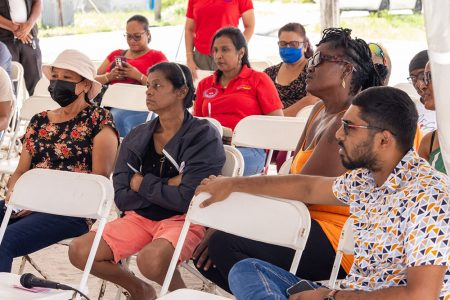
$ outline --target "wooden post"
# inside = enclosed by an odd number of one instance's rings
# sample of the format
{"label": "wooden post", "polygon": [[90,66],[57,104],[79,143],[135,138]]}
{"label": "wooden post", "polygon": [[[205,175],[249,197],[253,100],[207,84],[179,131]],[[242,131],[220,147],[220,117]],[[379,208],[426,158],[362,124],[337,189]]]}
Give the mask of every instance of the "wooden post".
{"label": "wooden post", "polygon": [[58,12],[59,16],[60,26],[64,26],[63,11],[62,4],[62,0],[58,0]]}
{"label": "wooden post", "polygon": [[321,20],[321,29],[322,31],[327,28],[332,27],[339,27],[340,21],[339,19],[340,15],[339,4],[339,0],[320,0]]}
{"label": "wooden post", "polygon": [[155,17],[155,21],[161,21],[161,11],[162,7],[161,0],[153,0],[155,1],[154,4],[155,4],[154,9]]}

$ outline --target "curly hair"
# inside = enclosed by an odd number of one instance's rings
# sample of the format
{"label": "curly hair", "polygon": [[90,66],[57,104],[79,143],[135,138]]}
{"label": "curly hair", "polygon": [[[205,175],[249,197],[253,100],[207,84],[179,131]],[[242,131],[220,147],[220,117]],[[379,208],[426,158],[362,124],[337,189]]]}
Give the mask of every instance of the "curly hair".
{"label": "curly hair", "polygon": [[341,49],[344,57],[353,65],[354,69],[350,86],[350,94],[355,95],[360,91],[364,90],[370,87],[383,85],[383,81],[380,75],[385,74],[387,71],[385,66],[381,64],[374,64],[372,60],[372,55],[367,43],[362,39],[351,37],[351,29],[345,28],[328,28],[323,31],[323,37],[317,46],[327,43],[334,49]]}

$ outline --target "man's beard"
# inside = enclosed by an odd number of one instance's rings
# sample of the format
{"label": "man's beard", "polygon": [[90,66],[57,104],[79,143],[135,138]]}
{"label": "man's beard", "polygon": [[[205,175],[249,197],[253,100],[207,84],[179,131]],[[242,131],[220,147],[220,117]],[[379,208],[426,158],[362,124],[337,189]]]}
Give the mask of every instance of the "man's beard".
{"label": "man's beard", "polygon": [[345,147],[341,141],[338,143],[341,147],[345,155],[341,155],[341,161],[344,167],[349,170],[352,170],[360,168],[366,168],[372,171],[376,171],[379,169],[378,164],[375,153],[373,152],[372,147],[373,141],[369,139],[356,145],[352,151],[352,155],[349,155]]}

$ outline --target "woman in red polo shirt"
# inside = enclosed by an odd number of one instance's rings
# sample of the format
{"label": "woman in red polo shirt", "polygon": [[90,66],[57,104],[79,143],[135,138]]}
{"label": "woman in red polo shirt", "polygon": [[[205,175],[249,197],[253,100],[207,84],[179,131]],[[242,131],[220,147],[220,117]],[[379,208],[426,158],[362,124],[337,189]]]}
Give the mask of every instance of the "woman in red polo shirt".
{"label": "woman in red polo shirt", "polygon": [[186,14],[185,33],[185,40],[187,64],[196,80],[196,69],[211,70],[218,69],[210,52],[212,36],[220,29],[229,26],[238,27],[240,18],[242,18],[244,29],[243,33],[248,43],[254,31],[255,20],[252,0],[189,0]]}
{"label": "woman in red polo shirt", "polygon": [[[218,120],[222,126],[231,128],[233,130],[240,120],[250,115],[272,115],[283,116],[282,104],[277,91],[272,81],[267,74],[251,69],[248,57],[248,47],[244,36],[238,28],[232,27],[226,27],[217,32],[212,41],[211,52],[218,69],[214,74],[202,80],[198,85],[194,107],[194,115],[202,117],[211,117]],[[243,155],[245,163],[244,175],[250,175],[260,173],[264,167],[265,155],[265,150],[250,148],[238,148]]]}

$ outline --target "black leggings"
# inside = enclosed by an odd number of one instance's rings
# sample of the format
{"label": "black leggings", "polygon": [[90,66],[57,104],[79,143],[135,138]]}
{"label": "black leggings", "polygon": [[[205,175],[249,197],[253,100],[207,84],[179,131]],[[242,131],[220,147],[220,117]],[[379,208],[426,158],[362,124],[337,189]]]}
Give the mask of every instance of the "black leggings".
{"label": "black leggings", "polygon": [[[200,268],[199,270],[203,275],[224,289],[230,292],[228,284],[228,273],[235,263],[247,258],[256,258],[273,264],[284,269],[289,270],[294,256],[294,250],[288,248],[255,241],[218,231],[212,235],[209,241],[209,255],[213,262],[216,268],[211,267],[207,272]],[[315,281],[329,279],[331,272],[335,256],[335,252],[331,244],[320,226],[315,220],[311,220],[311,230],[296,273],[299,278]],[[344,278],[346,274],[341,267],[337,278]]]}

